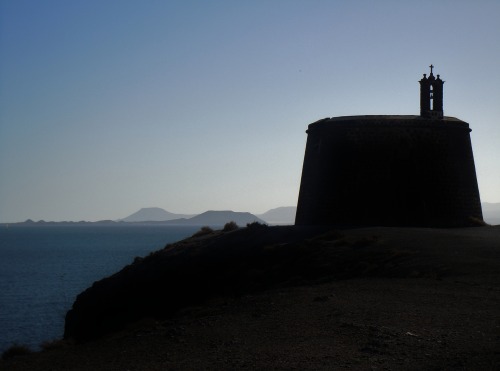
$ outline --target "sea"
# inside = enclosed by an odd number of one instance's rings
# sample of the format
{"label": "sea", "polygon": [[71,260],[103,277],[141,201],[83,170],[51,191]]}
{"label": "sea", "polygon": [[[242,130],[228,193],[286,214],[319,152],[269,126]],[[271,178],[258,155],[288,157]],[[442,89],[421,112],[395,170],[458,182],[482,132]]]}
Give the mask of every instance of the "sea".
{"label": "sea", "polygon": [[55,225],[41,226],[0,226],[0,354],[14,344],[25,345],[34,350],[39,350],[42,343],[62,338],[64,329],[64,319],[67,312],[72,307],[77,295],[97,281],[113,274],[132,262],[135,257],[144,257],[168,244],[190,236],[199,230],[200,226],[170,226],[134,224],[126,225]]}

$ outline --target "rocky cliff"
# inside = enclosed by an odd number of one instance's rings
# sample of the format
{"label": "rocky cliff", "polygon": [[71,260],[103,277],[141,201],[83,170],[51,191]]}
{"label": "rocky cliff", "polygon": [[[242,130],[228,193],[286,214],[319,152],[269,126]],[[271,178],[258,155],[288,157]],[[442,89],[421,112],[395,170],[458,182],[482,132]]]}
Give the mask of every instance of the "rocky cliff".
{"label": "rocky cliff", "polygon": [[470,273],[499,277],[494,267],[498,265],[496,258],[500,257],[499,227],[485,227],[442,230],[422,229],[376,228],[355,229],[339,231],[329,227],[283,226],[270,227],[255,223],[248,227],[228,232],[218,231],[190,238],[167,246],[145,258],[137,258],[133,263],[114,275],[98,282],[77,297],[76,301],[66,317],[65,338],[73,338],[80,341],[94,338],[108,332],[123,328],[127,324],[146,317],[165,318],[188,306],[203,303],[206,299],[218,296],[231,296],[257,292],[281,286],[302,285],[341,279],[365,277],[432,277],[437,278]]}

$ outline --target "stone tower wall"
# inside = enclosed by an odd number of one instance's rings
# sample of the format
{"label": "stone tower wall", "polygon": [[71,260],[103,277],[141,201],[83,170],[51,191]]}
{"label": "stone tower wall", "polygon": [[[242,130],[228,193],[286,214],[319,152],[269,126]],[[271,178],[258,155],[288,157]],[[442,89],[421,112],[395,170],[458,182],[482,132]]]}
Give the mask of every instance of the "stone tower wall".
{"label": "stone tower wall", "polygon": [[444,227],[466,226],[471,224],[471,218],[482,220],[482,214],[468,124],[455,118],[428,119],[417,116],[352,116],[321,120],[309,126],[296,219],[297,225],[319,225],[323,224]]}

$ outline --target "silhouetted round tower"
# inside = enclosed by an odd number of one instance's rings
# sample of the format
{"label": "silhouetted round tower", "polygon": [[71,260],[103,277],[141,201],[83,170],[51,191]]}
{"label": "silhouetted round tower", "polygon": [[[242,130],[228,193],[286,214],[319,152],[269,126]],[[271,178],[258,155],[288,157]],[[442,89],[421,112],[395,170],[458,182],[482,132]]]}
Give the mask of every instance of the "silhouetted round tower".
{"label": "silhouetted round tower", "polygon": [[468,226],[483,220],[470,136],[469,124],[456,118],[443,116],[443,81],[433,76],[431,64],[431,74],[420,79],[421,102],[421,116],[402,115],[352,116],[328,118],[309,124],[308,134],[295,225],[328,225],[453,227]]}

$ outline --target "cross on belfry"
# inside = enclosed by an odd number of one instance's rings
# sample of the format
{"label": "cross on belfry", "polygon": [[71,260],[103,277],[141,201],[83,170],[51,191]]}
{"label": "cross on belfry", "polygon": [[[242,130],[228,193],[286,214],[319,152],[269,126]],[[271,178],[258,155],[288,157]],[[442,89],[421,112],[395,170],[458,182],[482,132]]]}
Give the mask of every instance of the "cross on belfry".
{"label": "cross on belfry", "polygon": [[431,70],[430,74],[434,73],[433,72],[433,70],[434,66],[432,64],[429,66]]}

